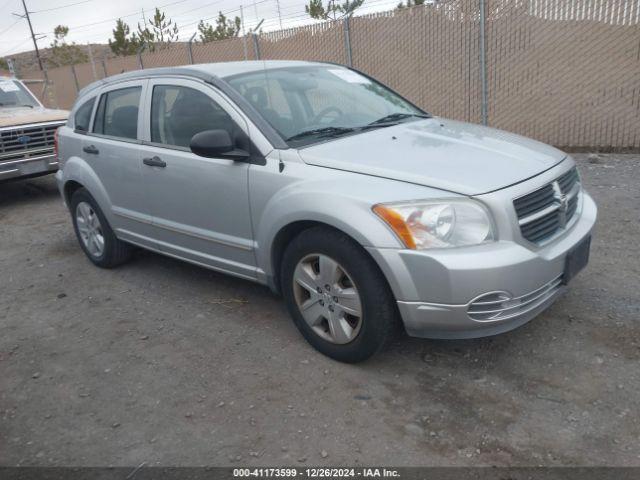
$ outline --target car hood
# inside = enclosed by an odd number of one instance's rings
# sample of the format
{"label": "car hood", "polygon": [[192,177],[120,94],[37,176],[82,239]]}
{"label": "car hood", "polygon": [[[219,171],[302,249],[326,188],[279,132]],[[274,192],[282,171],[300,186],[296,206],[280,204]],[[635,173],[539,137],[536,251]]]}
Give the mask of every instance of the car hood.
{"label": "car hood", "polygon": [[360,173],[413,183],[467,195],[476,195],[501,189],[535,176],[561,162],[566,156],[563,152],[545,144],[517,135],[478,125],[437,118],[432,118],[378,129],[303,148],[299,152],[303,160],[308,164]]}
{"label": "car hood", "polygon": [[40,123],[52,121],[66,121],[69,112],[64,110],[49,109],[41,107],[30,108],[26,107],[0,107],[0,127],[7,127],[35,123]]}

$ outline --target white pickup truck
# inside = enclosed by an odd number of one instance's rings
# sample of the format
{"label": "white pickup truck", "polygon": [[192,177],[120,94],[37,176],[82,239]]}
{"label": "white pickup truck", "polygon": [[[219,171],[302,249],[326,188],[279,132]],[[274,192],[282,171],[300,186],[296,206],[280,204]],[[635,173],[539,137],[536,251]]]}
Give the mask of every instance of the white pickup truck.
{"label": "white pickup truck", "polygon": [[55,142],[55,133],[57,128],[65,124],[68,116],[68,111],[47,109],[40,103],[22,82],[14,78],[0,76],[0,181],[8,179],[21,178],[42,175],[57,171],[58,165],[54,150]]}

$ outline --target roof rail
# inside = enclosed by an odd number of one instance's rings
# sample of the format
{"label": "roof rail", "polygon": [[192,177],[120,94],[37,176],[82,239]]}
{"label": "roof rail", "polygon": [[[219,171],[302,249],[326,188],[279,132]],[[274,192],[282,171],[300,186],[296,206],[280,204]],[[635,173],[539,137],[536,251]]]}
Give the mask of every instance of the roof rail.
{"label": "roof rail", "polygon": [[79,98],[90,91],[102,86],[122,81],[149,78],[171,75],[178,76],[186,76],[199,79],[205,81],[210,81],[216,78],[215,76],[204,72],[197,69],[181,67],[163,67],[159,68],[153,68],[126,72],[95,81],[81,89],[78,94]]}

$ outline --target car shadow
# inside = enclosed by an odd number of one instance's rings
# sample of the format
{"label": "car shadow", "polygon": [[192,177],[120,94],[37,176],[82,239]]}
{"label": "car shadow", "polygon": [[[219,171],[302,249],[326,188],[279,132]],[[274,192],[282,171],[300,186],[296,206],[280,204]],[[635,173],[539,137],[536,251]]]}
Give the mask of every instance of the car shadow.
{"label": "car shadow", "polygon": [[0,182],[0,209],[20,205],[33,204],[45,201],[56,201],[60,199],[54,176],[51,175],[13,180]]}

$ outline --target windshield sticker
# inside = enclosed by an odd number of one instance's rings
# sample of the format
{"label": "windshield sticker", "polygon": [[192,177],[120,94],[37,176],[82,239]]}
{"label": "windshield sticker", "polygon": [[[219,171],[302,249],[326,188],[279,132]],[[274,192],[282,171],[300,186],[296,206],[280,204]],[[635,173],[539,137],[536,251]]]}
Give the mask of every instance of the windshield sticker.
{"label": "windshield sticker", "polygon": [[370,80],[363,76],[351,70],[341,69],[329,69],[329,72],[335,75],[345,81],[350,83],[369,84]]}
{"label": "windshield sticker", "polygon": [[19,91],[19,89],[15,83],[11,81],[0,81],[0,89],[4,92],[6,92]]}

